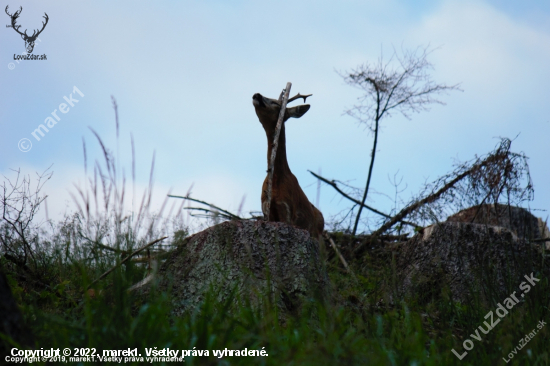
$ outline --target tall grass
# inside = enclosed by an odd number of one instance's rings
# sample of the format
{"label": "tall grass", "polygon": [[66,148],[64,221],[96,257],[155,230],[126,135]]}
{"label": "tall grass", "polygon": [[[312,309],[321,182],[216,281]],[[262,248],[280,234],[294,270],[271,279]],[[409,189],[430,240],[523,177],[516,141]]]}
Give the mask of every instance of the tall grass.
{"label": "tall grass", "polygon": [[[93,133],[103,152],[103,162],[96,161],[85,185],[76,189],[75,197],[76,211],[57,224],[51,221],[44,227],[28,225],[32,248],[41,260],[29,274],[4,255],[0,259],[0,266],[7,275],[14,295],[34,335],[36,348],[95,348],[100,355],[105,350],[136,348],[145,358],[145,348],[184,350],[209,350],[209,356],[187,356],[185,364],[210,365],[482,365],[506,364],[504,359],[541,320],[550,321],[550,287],[548,278],[543,278],[515,308],[498,324],[460,361],[450,349],[463,353],[463,341],[485,321],[485,314],[494,308],[484,308],[481,303],[463,304],[453,302],[446,287],[427,300],[423,294],[401,299],[388,285],[395,276],[390,258],[382,258],[369,251],[364,256],[349,263],[355,278],[343,271],[337,259],[330,260],[327,267],[334,292],[334,299],[328,303],[320,303],[312,299],[283,325],[278,320],[277,307],[267,301],[261,310],[234,296],[222,304],[214,300],[216,294],[210,291],[198,309],[179,317],[171,316],[170,291],[161,292],[153,287],[147,299],[126,290],[153,269],[130,260],[121,266],[116,264],[130,251],[165,234],[169,234],[168,246],[160,245],[150,251],[148,258],[156,256],[181,242],[189,232],[188,223],[181,218],[181,205],[176,214],[163,216],[165,202],[158,213],[151,213],[153,159],[149,186],[134,206],[127,204],[126,179],[114,157],[98,135]],[[550,365],[550,332],[546,326],[508,362],[513,365]],[[214,357],[213,350],[266,350],[268,357]],[[102,273],[115,265],[113,273],[95,285],[93,294],[85,291],[88,285]],[[14,243],[21,239],[3,225],[2,238]],[[239,304],[236,311],[228,311],[235,303]],[[502,298],[493,298],[492,303],[502,302]],[[131,176],[135,182],[135,162]]]}
{"label": "tall grass", "polygon": [[[60,284],[55,293],[27,294],[15,283],[11,283],[27,319],[35,334],[37,347],[70,348],[92,347],[98,350],[137,348],[143,355],[145,348],[169,348],[173,350],[210,350],[210,357],[186,357],[186,364],[275,364],[304,365],[364,364],[385,365],[482,365],[505,364],[503,358],[542,320],[548,321],[550,299],[548,279],[544,279],[525,297],[525,302],[515,308],[487,335],[482,335],[483,342],[476,342],[473,350],[460,362],[451,351],[452,348],[463,353],[462,338],[466,337],[482,324],[489,309],[468,307],[453,302],[444,291],[430,303],[419,306],[412,297],[392,304],[379,298],[377,283],[382,277],[382,272],[361,271],[359,267],[354,268],[360,279],[355,283],[339,271],[332,269],[329,273],[337,291],[337,301],[330,306],[311,301],[298,316],[290,317],[285,326],[278,324],[276,307],[259,310],[242,302],[238,312],[227,312],[235,299],[228,299],[226,303],[215,302],[215,294],[209,293],[198,310],[175,319],[170,315],[169,292],[153,293],[145,302],[124,290],[132,281],[132,270],[128,268],[115,271],[101,296],[93,299],[85,296],[81,300],[69,295],[71,287],[86,282],[82,265],[72,281]],[[547,328],[543,328],[512,360],[511,365],[544,365],[549,363],[548,343],[550,336]],[[260,350],[264,346],[269,357],[229,357],[220,359],[212,356],[213,350],[234,349]],[[318,314],[315,319],[310,318],[312,313]]]}

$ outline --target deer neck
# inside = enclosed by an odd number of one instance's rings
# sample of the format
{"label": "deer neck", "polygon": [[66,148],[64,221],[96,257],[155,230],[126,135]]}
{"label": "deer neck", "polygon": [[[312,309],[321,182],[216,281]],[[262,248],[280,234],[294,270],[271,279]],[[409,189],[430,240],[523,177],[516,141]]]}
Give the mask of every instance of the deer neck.
{"label": "deer neck", "polygon": [[[283,122],[280,133],[279,137],[278,146],[275,159],[274,166],[274,181],[280,180],[286,173],[290,173],[290,169],[287,160],[286,149],[285,126]],[[267,138],[268,142],[267,161],[269,167],[273,146],[275,131],[266,131]]]}

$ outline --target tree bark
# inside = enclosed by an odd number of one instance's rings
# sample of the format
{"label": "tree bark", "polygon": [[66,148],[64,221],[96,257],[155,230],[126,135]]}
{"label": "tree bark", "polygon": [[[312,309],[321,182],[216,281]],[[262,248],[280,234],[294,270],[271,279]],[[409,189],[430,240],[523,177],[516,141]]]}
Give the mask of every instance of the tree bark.
{"label": "tree bark", "polygon": [[190,237],[171,254],[158,271],[158,282],[160,291],[172,288],[171,296],[174,315],[179,315],[197,308],[201,304],[210,288],[217,302],[222,302],[234,295],[241,300],[249,299],[252,305],[264,304],[268,298],[279,307],[281,314],[298,313],[304,300],[311,296],[326,300],[329,298],[329,283],[324,263],[319,252],[319,243],[311,238],[308,232],[282,222],[250,221],[229,221],[209,228]]}

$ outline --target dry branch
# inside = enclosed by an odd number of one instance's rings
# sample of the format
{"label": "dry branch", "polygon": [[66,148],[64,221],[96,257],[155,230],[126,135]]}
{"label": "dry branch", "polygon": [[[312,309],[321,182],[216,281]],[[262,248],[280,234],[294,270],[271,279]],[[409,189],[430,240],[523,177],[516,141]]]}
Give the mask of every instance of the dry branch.
{"label": "dry branch", "polygon": [[326,231],[324,234],[325,239],[329,241],[330,245],[334,250],[343,265],[348,273],[350,273],[354,278],[355,276],[352,271],[351,271],[347,262],[341,254],[336,245],[330,236],[329,236]]}
{"label": "dry branch", "polygon": [[[447,183],[441,188],[434,193],[431,194],[422,199],[418,200],[401,210],[401,211],[372,234],[373,237],[377,237],[398,222],[402,221],[402,219],[423,205],[431,203],[437,200],[442,195],[463,179],[472,174],[478,171],[482,168],[490,166],[496,162],[505,158],[508,156],[508,151],[504,152],[497,150],[496,154],[490,154],[487,158],[476,164],[474,164],[468,169],[459,174],[453,179]],[[362,244],[353,251],[357,253],[364,244]]]}
{"label": "dry branch", "polygon": [[[281,108],[275,131],[272,151],[268,168],[267,196],[266,212],[264,213],[266,221],[269,221],[269,217],[271,201],[272,191],[272,185],[274,170],[274,165],[276,154],[278,147],[279,137],[282,126],[283,121],[285,112],[289,97],[290,89],[292,84],[289,82],[287,82],[286,86],[282,100]],[[306,96],[303,96],[305,101]]]}
{"label": "dry branch", "polygon": [[[216,210],[225,215],[231,219],[242,220],[244,219],[230,212],[207,202],[196,199],[186,196],[168,195],[168,197],[177,198],[188,200],[206,205]],[[203,211],[207,211],[208,210],[202,209]],[[197,208],[192,208],[195,209],[199,209]]]}
{"label": "dry branch", "polygon": [[[31,186],[30,176],[21,175],[20,169],[13,171],[17,174],[15,182],[6,177],[4,182],[0,186],[0,213],[1,211],[0,223],[5,222],[8,227],[18,236],[19,240],[16,240],[6,233],[0,236],[0,240],[5,254],[10,253],[13,262],[26,271],[31,270],[33,277],[38,265],[31,239],[34,228],[31,224],[41,205],[48,196],[42,195],[41,191],[44,185],[52,176],[54,172],[49,172],[50,166],[41,174],[37,173],[38,181],[34,190]],[[22,248],[19,248],[18,242],[20,243]],[[27,261],[29,256],[32,261]]]}
{"label": "dry branch", "polygon": [[87,286],[86,290],[90,289],[93,285],[105,277],[109,274],[115,269],[140,252],[145,249],[167,238],[168,237],[163,237],[151,242],[139,249],[133,252],[125,258],[119,263],[104,273],[102,275]]}
{"label": "dry branch", "polygon": [[[189,210],[202,211],[206,213],[206,215],[194,215],[192,216],[201,217],[205,217],[209,218],[217,216],[229,220],[236,219],[233,217],[223,213],[216,210],[211,210],[206,208],[196,207],[184,207],[183,209]],[[238,220],[242,220],[244,219],[239,217]]]}
{"label": "dry branch", "polygon": [[[435,181],[430,193],[416,199],[372,234],[372,240],[376,240],[384,232],[408,215],[417,215],[423,210],[429,210],[430,212],[434,209],[443,212],[437,205],[443,202],[447,204],[459,199],[460,204],[466,202],[468,206],[479,205],[479,200],[483,197],[482,203],[489,199],[492,203],[497,204],[501,195],[505,195],[509,206],[512,201],[518,203],[532,198],[533,188],[529,173],[526,155],[510,152],[511,140],[506,138],[502,138],[496,149],[482,158],[476,158],[473,162],[460,164],[456,170],[450,174],[444,176]],[[353,251],[356,255],[366,244],[362,243]],[[436,221],[444,218],[435,216]]]}
{"label": "dry branch", "polygon": [[[378,63],[361,65],[356,69],[341,75],[345,82],[364,91],[364,95],[358,98],[359,104],[345,112],[362,123],[366,123],[374,134],[374,138],[366,184],[357,214],[352,232],[353,237],[356,234],[362,211],[369,191],[377,149],[380,122],[385,118],[398,111],[410,120],[410,113],[429,110],[428,106],[433,103],[445,104],[432,95],[460,89],[457,85],[448,86],[444,84],[436,84],[431,78],[429,70],[433,68],[427,57],[432,51],[427,47],[409,51],[403,50],[400,56],[395,49],[393,54],[387,62],[380,56]],[[395,69],[392,65],[395,60],[399,64]]]}
{"label": "dry branch", "polygon": [[127,254],[127,252],[126,251],[114,248],[111,247],[95,241],[93,241],[90,239],[83,236],[84,238],[84,239],[88,240],[91,244],[96,246],[102,249],[108,250],[116,253]]}
{"label": "dry branch", "polygon": [[[358,200],[355,199],[347,194],[339,188],[334,180],[331,181],[309,170],[308,171],[315,177],[325,183],[333,187],[336,191],[349,200],[353,202],[358,205],[362,205],[365,208],[377,214],[390,219],[393,217],[380,211],[365,204],[363,204]],[[402,223],[416,228],[420,225],[407,221],[401,220]]]}

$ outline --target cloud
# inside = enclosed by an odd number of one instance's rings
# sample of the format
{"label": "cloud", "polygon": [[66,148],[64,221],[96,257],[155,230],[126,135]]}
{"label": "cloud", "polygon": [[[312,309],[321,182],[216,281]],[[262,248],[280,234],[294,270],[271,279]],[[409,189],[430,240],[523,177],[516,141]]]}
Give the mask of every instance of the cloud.
{"label": "cloud", "polygon": [[501,109],[517,108],[517,102],[511,105],[501,101],[509,99],[525,102],[532,99],[534,94],[541,93],[550,75],[550,70],[546,67],[550,62],[550,34],[537,30],[482,2],[462,1],[445,1],[435,12],[425,17],[420,24],[412,30],[410,38],[412,42],[423,43],[427,41],[436,46],[443,45],[442,49],[433,54],[433,60],[437,65],[437,74],[453,81],[459,79],[463,84],[464,89],[475,98],[483,98],[481,106],[491,106],[498,105]]}
{"label": "cloud", "polygon": [[[86,138],[89,165],[101,151],[87,127],[95,128],[109,147],[116,148],[113,113],[110,96],[114,94],[119,104],[121,160],[127,164],[131,157],[129,133],[134,135],[140,189],[146,187],[151,157],[156,150],[156,190],[161,198],[171,185],[184,193],[194,181],[197,197],[236,211],[243,195],[247,194],[245,209],[259,209],[259,194],[266,170],[266,139],[250,102],[253,92],[276,98],[287,81],[293,82],[292,92],[313,93],[309,114],[287,124],[287,150],[290,166],[303,188],[316,181],[306,171],[321,168],[327,177],[342,180],[355,179],[354,185],[364,185],[373,136],[341,113],[353,104],[361,92],[344,84],[334,70],[345,70],[378,58],[382,48],[388,56],[392,45],[410,47],[429,44],[443,47],[429,56],[435,67],[434,80],[450,84],[461,82],[464,92],[440,96],[447,106],[434,105],[431,111],[413,115],[411,122],[397,115],[383,122],[372,187],[393,196],[393,188],[386,179],[400,169],[411,192],[416,192],[425,177],[434,178],[450,170],[452,156],[465,160],[494,148],[496,136],[513,137],[522,132],[513,147],[530,155],[535,183],[550,181],[545,162],[550,153],[546,138],[550,133],[550,106],[546,101],[550,59],[549,34],[498,8],[479,1],[452,1],[419,6],[397,1],[345,1],[337,7],[319,2],[284,2],[278,7],[251,1],[232,3],[161,3],[153,8],[123,2],[106,6],[62,2],[48,5],[51,20],[40,48],[56,57],[45,63],[24,63],[11,71],[5,68],[0,77],[13,87],[0,98],[0,118],[8,126],[0,138],[0,154],[11,157],[0,163],[0,170],[7,171],[10,166],[45,167],[54,162],[56,182],[48,201],[52,211],[63,211],[72,182],[83,174],[81,136]],[[17,142],[43,121],[75,84],[87,95],[50,134],[25,155],[17,150]],[[327,214],[341,210],[328,187],[323,189],[321,205]],[[536,195],[540,206],[550,207],[550,192]],[[315,201],[315,184],[304,191]]]}

